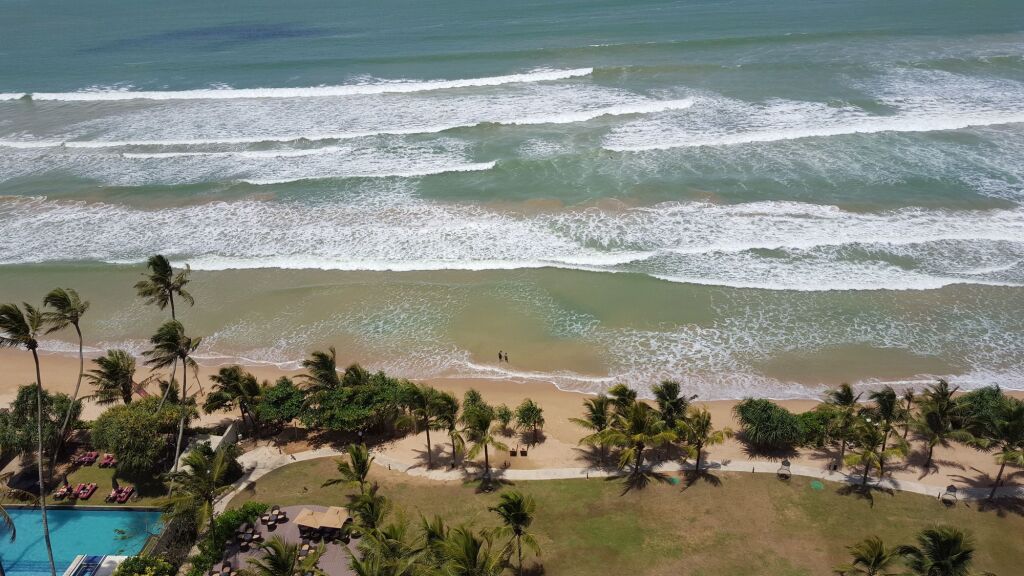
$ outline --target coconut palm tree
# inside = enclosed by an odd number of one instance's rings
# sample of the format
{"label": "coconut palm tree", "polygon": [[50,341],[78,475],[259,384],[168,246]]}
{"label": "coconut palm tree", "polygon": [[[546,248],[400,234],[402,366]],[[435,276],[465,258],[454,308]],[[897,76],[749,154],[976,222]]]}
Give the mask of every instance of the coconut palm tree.
{"label": "coconut palm tree", "polygon": [[851,556],[851,563],[835,568],[835,572],[841,576],[901,576],[903,571],[893,571],[900,558],[899,550],[886,547],[882,540],[876,536],[872,536],[854,545],[847,547]]}
{"label": "coconut palm tree", "polygon": [[366,491],[349,497],[349,509],[356,519],[364,534],[372,533],[380,527],[391,509],[391,502],[384,496],[379,493],[379,484],[373,483]]}
{"label": "coconut palm tree", "polygon": [[519,430],[532,430],[532,440],[535,445],[538,439],[538,428],[543,426],[546,423],[543,415],[543,409],[535,402],[531,399],[527,398],[516,408],[515,413],[516,425]]}
{"label": "coconut palm tree", "polygon": [[514,549],[517,556],[517,573],[521,576],[523,568],[522,552],[524,544],[531,548],[535,554],[540,555],[540,547],[533,535],[529,532],[529,528],[533,521],[536,504],[532,496],[526,496],[517,491],[501,493],[499,504],[488,509],[496,513],[500,518],[502,525],[491,530],[490,535],[496,539],[508,539],[507,543],[503,552],[504,557],[509,557]]}
{"label": "coconut palm tree", "polygon": [[851,441],[854,448],[845,458],[844,463],[849,466],[864,466],[861,486],[866,486],[870,471],[872,467],[878,467],[880,479],[882,468],[887,460],[905,456],[907,452],[907,443],[899,439],[892,447],[886,447],[886,430],[882,424],[873,421],[868,417],[856,419],[852,428]]}
{"label": "coconut palm tree", "polygon": [[608,389],[608,396],[610,397],[617,412],[623,412],[628,410],[637,400],[637,391],[621,383],[614,385]]}
{"label": "coconut palm tree", "polygon": [[445,560],[443,573],[449,576],[500,576],[505,569],[505,561],[493,550],[491,537],[486,532],[478,536],[468,528],[460,526],[451,530],[443,546]]}
{"label": "coconut palm tree", "polygon": [[74,289],[56,288],[47,294],[44,299],[44,307],[51,307],[55,311],[44,313],[45,320],[49,325],[48,334],[73,326],[78,337],[79,370],[75,388],[69,405],[61,424],[51,466],[51,472],[62,447],[67,429],[75,403],[78,397],[84,372],[83,336],[80,325],[80,321],[89,308],[89,302],[81,299]]}
{"label": "coconut palm tree", "polygon": [[992,500],[995,496],[997,490],[1001,483],[1005,468],[1008,464],[1013,466],[1024,467],[1024,402],[1013,398],[1007,398],[1005,404],[999,409],[997,413],[977,424],[980,429],[980,437],[976,437],[972,444],[983,449],[994,449],[996,461],[1000,466],[988,500]]}
{"label": "coconut palm tree", "polygon": [[260,545],[261,557],[248,559],[249,568],[245,571],[253,576],[290,576],[312,574],[319,576],[323,576],[324,572],[316,565],[324,552],[324,544],[320,544],[304,557],[300,557],[298,544],[288,542],[276,535]]}
{"label": "coconut palm tree", "polygon": [[485,457],[483,478],[488,482],[491,477],[491,470],[489,464],[489,447],[498,450],[508,450],[507,446],[498,439],[496,427],[494,423],[495,417],[493,408],[481,401],[467,404],[463,414],[463,421],[465,425],[463,432],[465,439],[472,445],[466,455],[471,459],[476,458],[482,450]]}
{"label": "coconut palm tree", "polygon": [[192,450],[183,458],[184,469],[168,474],[168,478],[175,487],[165,504],[164,511],[168,518],[182,518],[192,522],[199,528],[208,522],[210,531],[215,529],[214,504],[216,498],[232,488],[226,481],[234,459],[233,448],[227,447],[213,451],[205,444]]}
{"label": "coconut palm tree", "polygon": [[452,394],[447,392],[439,392],[436,401],[438,428],[445,431],[452,446],[451,468],[455,467],[460,455],[465,452],[465,440],[458,426],[460,406],[459,400]]}
{"label": "coconut palm tree", "polygon": [[347,449],[348,461],[342,460],[337,460],[337,469],[341,476],[324,482],[323,486],[342,484],[359,487],[361,494],[365,494],[367,480],[374,458],[369,455],[369,451],[365,444],[350,444]]}
{"label": "coconut palm tree", "polygon": [[681,385],[677,381],[665,380],[658,384],[652,386],[652,391],[662,419],[668,428],[675,428],[677,421],[685,417],[689,406],[690,398],[681,396]]}
{"label": "coconut palm tree", "polygon": [[923,530],[917,537],[918,546],[908,545],[900,546],[898,550],[912,574],[919,576],[970,576],[974,550],[973,540],[961,530],[950,527],[938,527]]}
{"label": "coconut palm tree", "polygon": [[44,537],[50,568],[51,576],[56,576],[56,571],[50,538],[46,504],[46,488],[44,480],[43,439],[43,389],[38,352],[38,335],[45,325],[44,314],[28,303],[23,303],[24,311],[15,304],[0,304],[0,348],[24,348],[31,352],[35,364],[37,403],[37,459],[39,499]]}
{"label": "coconut palm tree", "polygon": [[418,564],[424,552],[422,540],[413,536],[406,521],[402,520],[366,533],[359,544],[359,549],[362,554],[362,570],[375,566],[378,575],[397,576],[410,576],[417,573]]}
{"label": "coconut palm tree", "polygon": [[441,429],[442,425],[441,414],[444,408],[438,391],[430,386],[409,383],[403,390],[404,403],[410,412],[410,419],[416,432],[423,429],[426,433],[426,448],[428,460],[428,469],[433,468],[432,455],[432,445],[430,437],[431,430]]}
{"label": "coconut palm tree", "polygon": [[[146,364],[155,369],[165,368],[179,361],[183,364],[181,395],[181,401],[183,405],[188,405],[188,382],[187,375],[190,368],[196,373],[197,365],[192,355],[201,343],[201,338],[193,338],[186,335],[183,325],[175,320],[171,320],[161,325],[157,332],[150,340],[153,348],[142,353],[148,358]],[[182,410],[180,418],[172,472],[177,472],[186,419],[188,414],[187,410]],[[157,410],[159,411],[173,386],[167,386]]]}
{"label": "coconut palm tree", "polygon": [[705,447],[720,444],[733,435],[733,431],[727,427],[716,431],[713,426],[710,412],[704,408],[690,408],[689,414],[679,421],[676,428],[679,440],[685,443],[687,452],[689,457],[695,458],[695,473],[700,475],[703,451]]}
{"label": "coconut palm tree", "polygon": [[210,376],[210,380],[215,384],[206,397],[203,407],[205,412],[224,411],[238,408],[242,421],[247,423],[253,432],[259,433],[259,424],[254,409],[258,404],[264,390],[266,386],[261,386],[256,377],[236,364],[219,369],[218,373]]}
{"label": "coconut palm tree", "polygon": [[611,423],[613,415],[612,411],[613,405],[611,400],[604,393],[593,398],[589,398],[584,401],[584,418],[569,418],[570,422],[593,432],[580,439],[579,443],[599,446],[601,457],[601,462],[605,461],[607,454],[607,446],[601,438],[602,432],[608,428]]}
{"label": "coconut palm tree", "polygon": [[172,320],[176,320],[176,314],[174,298],[176,294],[184,301],[190,305],[194,305],[194,297],[183,288],[189,283],[190,269],[186,263],[185,268],[176,273],[167,259],[162,255],[153,255],[147,261],[148,273],[144,275],[145,279],[136,283],[135,288],[139,296],[145,299],[147,304],[154,304],[162,311],[169,305],[171,310]]}
{"label": "coconut palm tree", "polygon": [[940,379],[937,383],[930,386],[918,397],[919,415],[911,422],[911,428],[918,434],[923,437],[928,447],[928,456],[924,465],[927,470],[932,464],[934,448],[938,446],[948,447],[951,441],[956,441],[968,443],[976,440],[967,431],[957,428],[959,408],[956,403],[954,397],[957,387],[950,388],[949,384],[944,380]]}
{"label": "coconut palm tree", "polygon": [[907,388],[902,395],[902,399],[906,404],[904,408],[903,429],[903,439],[906,440],[911,426],[911,421],[913,414],[912,409],[916,398],[914,390],[911,388]]}
{"label": "coconut palm tree", "polygon": [[846,448],[852,433],[852,424],[857,413],[857,404],[861,395],[855,394],[849,384],[843,383],[837,389],[828,391],[826,395],[826,403],[831,409],[833,416],[832,420],[833,434],[840,439],[840,452],[838,458],[838,463],[841,467],[845,458]]}
{"label": "coconut palm tree", "polygon": [[297,377],[305,382],[309,393],[313,394],[341,387],[341,378],[337,370],[337,357],[336,350],[332,345],[327,352],[319,351],[312,352],[309,358],[302,361],[301,365],[308,372]]}
{"label": "coconut palm tree", "polygon": [[672,442],[676,439],[676,434],[668,429],[658,413],[651,407],[641,402],[634,402],[631,406],[616,414],[611,425],[601,433],[601,441],[609,445],[621,447],[619,463],[619,470],[632,466],[627,482],[642,485],[639,481],[645,474],[644,467],[645,450]]}
{"label": "coconut palm tree", "polygon": [[[869,393],[869,399],[874,402],[876,415],[884,431],[884,437],[880,451],[885,451],[889,440],[895,429],[896,424],[904,420],[906,415],[900,404],[899,399],[894,389],[887,385],[880,389]],[[879,472],[880,478],[884,472],[884,461],[880,463]]]}
{"label": "coconut palm tree", "polygon": [[119,349],[112,349],[107,351],[105,356],[93,359],[93,363],[97,365],[96,369],[90,370],[85,378],[96,388],[93,397],[97,404],[104,405],[112,404],[120,400],[125,404],[130,404],[137,385],[134,380],[134,375],[136,368],[136,360],[129,352]]}

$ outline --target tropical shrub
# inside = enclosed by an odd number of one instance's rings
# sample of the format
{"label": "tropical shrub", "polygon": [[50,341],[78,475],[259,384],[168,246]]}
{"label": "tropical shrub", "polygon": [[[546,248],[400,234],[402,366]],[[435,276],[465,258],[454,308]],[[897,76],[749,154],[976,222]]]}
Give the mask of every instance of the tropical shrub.
{"label": "tropical shrub", "polygon": [[132,556],[125,559],[117,568],[114,572],[112,576],[174,576],[176,569],[171,563],[161,556]]}
{"label": "tropical shrub", "polygon": [[113,406],[105,411],[94,421],[92,429],[92,443],[99,450],[115,454],[118,459],[118,474],[127,478],[150,477],[160,461],[171,453],[173,446],[168,437],[176,433],[181,406],[167,403],[157,411],[161,399],[154,396],[135,401],[130,404]]}
{"label": "tropical shrub", "polygon": [[364,369],[350,367],[342,377],[339,385],[320,389],[307,403],[299,418],[307,427],[352,432],[358,430],[392,430],[402,411],[402,405],[404,381],[389,377],[382,372],[367,375]]}
{"label": "tropical shrub", "polygon": [[302,412],[304,397],[302,390],[298,388],[289,377],[281,377],[271,386],[265,389],[254,409],[257,419],[261,422],[281,426],[286,424],[299,417]]}
{"label": "tropical shrub", "polygon": [[796,415],[800,427],[801,439],[800,444],[804,446],[819,448],[826,446],[831,441],[830,432],[830,424],[833,419],[833,414],[828,410],[820,407]]}
{"label": "tropical shrub", "polygon": [[[22,453],[35,451],[37,440],[37,396],[35,383],[19,387],[17,395],[10,407],[0,418],[0,444],[7,450]],[[65,394],[48,392],[44,389],[42,394],[43,424],[43,440],[44,452],[49,453],[57,446],[57,440],[63,416],[71,404],[71,397]],[[71,423],[76,422],[81,411],[81,401],[75,401],[71,415]]]}
{"label": "tropical shrub", "polygon": [[239,508],[228,510],[216,517],[214,521],[214,526],[197,545],[199,553],[190,558],[191,566],[187,576],[206,576],[216,563],[220,561],[228,542],[243,523],[255,523],[259,517],[269,509],[269,505],[259,502],[251,501],[244,504]]}
{"label": "tropical shrub", "polygon": [[802,440],[802,432],[799,419],[792,413],[780,406],[768,400],[747,398],[737,404],[734,408],[734,412],[740,421],[743,439],[754,448],[760,450],[768,450],[789,449],[800,444]]}

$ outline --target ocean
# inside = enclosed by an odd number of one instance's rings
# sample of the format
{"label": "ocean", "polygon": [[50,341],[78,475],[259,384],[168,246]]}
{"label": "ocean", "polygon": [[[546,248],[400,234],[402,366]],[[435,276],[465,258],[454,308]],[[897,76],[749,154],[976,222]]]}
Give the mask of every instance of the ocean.
{"label": "ocean", "polygon": [[[838,382],[915,384],[942,376],[968,389],[989,384],[1024,390],[1024,5],[1018,0],[780,0],[433,2],[398,1],[57,2],[9,0],[0,28],[0,301],[38,302],[54,286],[74,287],[93,304],[82,326],[91,352],[119,346],[139,353],[167,313],[144,307],[131,290],[151,253],[191,266],[196,306],[180,314],[190,334],[203,336],[202,362],[295,365],[312,349],[336,345],[341,359],[413,378],[478,377],[552,382],[564,389],[595,392],[622,381],[640,389],[670,377],[707,400],[757,395],[781,398],[809,397]],[[46,338],[46,351],[72,353],[68,334]]]}

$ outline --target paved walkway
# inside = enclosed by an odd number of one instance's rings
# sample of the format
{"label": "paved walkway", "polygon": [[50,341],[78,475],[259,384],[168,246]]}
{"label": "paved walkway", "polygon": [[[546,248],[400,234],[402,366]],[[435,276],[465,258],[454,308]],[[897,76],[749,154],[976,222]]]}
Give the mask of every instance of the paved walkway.
{"label": "paved walkway", "polygon": [[[281,454],[277,448],[263,446],[239,456],[239,461],[247,472],[235,485],[235,489],[222,497],[216,504],[216,512],[221,513],[233,497],[248,485],[275,469],[297,462],[327,457],[338,457],[344,455],[346,451],[328,447],[291,454]],[[617,470],[586,468],[497,469],[492,471],[493,477],[512,481],[599,478],[621,474]],[[376,465],[410,475],[440,481],[459,481],[480,473],[480,469],[427,469],[420,465],[411,465],[374,450],[372,454]],[[707,470],[776,474],[781,466],[778,462],[747,460],[715,461],[710,459],[703,467]],[[880,481],[876,479],[868,479],[871,486],[889,490],[909,492],[938,497],[945,492],[944,488],[913,481],[888,478]],[[809,466],[793,465],[789,469],[792,475],[850,484],[860,484],[860,475],[829,471]],[[981,500],[987,498],[991,489],[982,487],[958,488],[957,497],[962,500]],[[654,467],[658,472],[675,472],[693,469],[693,465],[666,461]],[[1002,486],[997,491],[997,496],[1024,498],[1024,486]]]}

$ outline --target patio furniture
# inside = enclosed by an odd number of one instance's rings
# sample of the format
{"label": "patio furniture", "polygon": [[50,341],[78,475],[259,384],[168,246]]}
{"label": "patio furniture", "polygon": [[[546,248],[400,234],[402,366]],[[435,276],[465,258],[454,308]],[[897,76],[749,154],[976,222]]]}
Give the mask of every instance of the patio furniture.
{"label": "patio furniture", "polygon": [[790,467],[790,462],[787,458],[782,461],[780,468],[777,471],[777,475],[779,479],[784,480],[790,480],[792,475]]}
{"label": "patio furniture", "polygon": [[945,490],[940,496],[939,498],[942,503],[948,506],[952,506],[956,504],[958,500],[958,490],[955,485],[948,485]]}
{"label": "patio furniture", "polygon": [[90,483],[81,490],[77,492],[78,498],[85,500],[89,499],[97,489],[97,485],[94,483]]}

